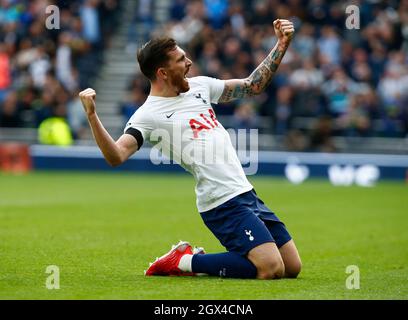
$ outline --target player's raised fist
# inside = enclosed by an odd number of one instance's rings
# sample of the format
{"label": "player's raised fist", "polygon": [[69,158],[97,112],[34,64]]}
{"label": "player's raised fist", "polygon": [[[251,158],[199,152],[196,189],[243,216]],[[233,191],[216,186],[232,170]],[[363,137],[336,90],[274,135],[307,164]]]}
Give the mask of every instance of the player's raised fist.
{"label": "player's raised fist", "polygon": [[88,116],[94,113],[95,113],[96,106],[95,103],[96,94],[95,90],[89,88],[79,93],[79,96],[83,105],[84,109]]}
{"label": "player's raised fist", "polygon": [[278,40],[286,43],[290,42],[292,40],[294,33],[294,26],[292,22],[288,20],[282,19],[277,19],[273,22],[275,33],[278,38]]}

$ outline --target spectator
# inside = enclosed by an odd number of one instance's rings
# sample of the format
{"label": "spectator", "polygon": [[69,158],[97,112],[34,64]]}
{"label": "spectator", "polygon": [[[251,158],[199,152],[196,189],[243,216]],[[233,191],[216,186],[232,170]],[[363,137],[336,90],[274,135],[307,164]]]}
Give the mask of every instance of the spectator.
{"label": "spectator", "polygon": [[275,117],[274,130],[275,134],[279,135],[283,135],[287,134],[290,128],[290,122],[292,118],[292,104],[293,92],[291,86],[283,86],[278,89],[277,94],[277,100],[275,110]]}
{"label": "spectator", "polygon": [[216,30],[221,29],[225,24],[227,20],[228,16],[227,17],[228,7],[228,1],[226,0],[204,0],[204,2],[206,10],[206,15],[208,19],[211,26]]}
{"label": "spectator", "polygon": [[0,102],[2,102],[5,98],[8,92],[8,90],[11,84],[10,60],[9,56],[7,52],[5,52],[5,47],[4,45],[0,43]]}
{"label": "spectator", "polygon": [[45,48],[41,46],[38,46],[35,54],[29,66],[29,70],[34,83],[35,87],[40,89],[44,87],[45,79],[47,73],[51,68],[51,63],[49,57],[45,51]]}
{"label": "spectator", "polygon": [[98,45],[101,40],[101,34],[99,18],[99,14],[98,10],[99,0],[85,0],[83,5],[80,8],[80,12],[81,20],[83,27],[83,38],[93,45]]}
{"label": "spectator", "polygon": [[339,65],[340,63],[341,41],[334,28],[327,25],[322,27],[321,31],[321,35],[317,42],[318,49],[321,56],[323,60],[332,65]]}
{"label": "spectator", "polygon": [[181,45],[186,45],[195,38],[197,34],[201,31],[203,27],[203,23],[202,19],[204,15],[204,9],[203,4],[199,1],[195,0],[190,2],[190,0],[186,6],[186,15],[180,22],[176,22],[170,29],[170,33],[173,38]]}
{"label": "spectator", "polygon": [[0,127],[23,127],[23,122],[21,117],[21,113],[18,107],[18,103],[17,96],[16,92],[13,91],[9,92],[4,101],[0,106]]}
{"label": "spectator", "polygon": [[137,87],[128,93],[127,99],[123,104],[122,102],[121,109],[122,113],[126,120],[127,121],[139,107],[143,104],[147,97],[146,95],[140,87]]}
{"label": "spectator", "polygon": [[290,85],[294,88],[293,107],[293,116],[312,117],[316,117],[323,114],[327,114],[327,102],[320,89],[324,81],[323,71],[317,68],[312,59],[305,59],[302,63],[302,67],[294,71],[290,77]]}
{"label": "spectator", "polygon": [[170,10],[170,16],[172,20],[177,21],[181,21],[184,17],[186,13],[185,10],[187,2],[187,0],[174,0],[176,1],[172,1],[172,4]]}
{"label": "spectator", "polygon": [[335,152],[336,150],[333,140],[332,135],[333,137],[333,123],[331,118],[327,116],[321,116],[317,121],[312,131],[311,130],[310,143],[309,150],[317,152]]}
{"label": "spectator", "polygon": [[74,76],[72,62],[72,50],[70,46],[72,39],[71,34],[67,32],[62,32],[59,37],[59,45],[56,52],[56,72],[57,78],[63,85],[68,91],[73,92],[78,86],[78,85]]}
{"label": "spectator", "polygon": [[405,55],[401,52],[396,52],[391,54],[391,57],[386,67],[385,72],[379,83],[378,88],[379,93],[383,100],[385,104],[386,108],[399,103],[404,97],[408,95],[408,68],[406,63],[406,59]]}
{"label": "spectator", "polygon": [[358,90],[357,84],[351,79],[347,75],[343,69],[339,66],[334,72],[331,80],[330,80],[323,85],[323,91],[329,99],[329,109],[332,115],[337,116],[341,115],[346,112],[349,105],[352,94]]}
{"label": "spectator", "polygon": [[243,100],[238,106],[234,112],[233,121],[232,127],[235,129],[253,129],[257,128],[258,121],[256,115],[255,106],[253,102],[249,100]]}
{"label": "spectator", "polygon": [[311,59],[304,59],[302,65],[302,67],[296,70],[291,74],[290,79],[290,84],[297,89],[303,90],[307,90],[316,88],[320,87],[323,83],[324,79],[322,71],[317,68],[316,67]]}
{"label": "spectator", "polygon": [[357,94],[351,97],[351,101],[345,113],[341,115],[338,119],[337,124],[339,128],[345,136],[354,137],[352,136],[365,137],[370,136],[371,132],[371,123],[368,112],[364,107],[364,98],[362,94]]}
{"label": "spectator", "polygon": [[73,96],[77,98],[72,99],[67,102],[66,110],[67,116],[67,121],[71,130],[74,139],[81,139],[85,134],[86,130],[88,127],[88,122],[85,114],[83,108],[82,104],[80,100],[79,95],[80,90],[77,90]]}
{"label": "spectator", "polygon": [[308,147],[309,142],[308,141],[307,137],[299,130],[291,130],[285,137],[284,141],[284,145],[285,147],[288,151],[301,152],[305,151]]}
{"label": "spectator", "polygon": [[293,40],[292,46],[297,53],[304,59],[311,59],[315,56],[317,46],[315,37],[314,36],[315,28],[310,24],[307,23],[303,24]]}

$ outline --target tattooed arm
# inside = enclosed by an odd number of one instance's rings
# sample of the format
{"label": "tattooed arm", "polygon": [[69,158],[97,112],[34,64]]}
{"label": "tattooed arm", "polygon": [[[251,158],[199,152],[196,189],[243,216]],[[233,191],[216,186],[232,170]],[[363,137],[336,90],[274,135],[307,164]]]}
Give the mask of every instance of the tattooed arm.
{"label": "tattooed arm", "polygon": [[220,103],[227,102],[234,100],[256,95],[261,93],[270,83],[274,74],[275,74],[288,47],[293,36],[294,30],[293,24],[287,20],[279,19],[274,21],[274,26],[275,32],[278,38],[278,42],[266,58],[253,72],[247,79],[233,79],[225,81],[225,89],[219,100]]}

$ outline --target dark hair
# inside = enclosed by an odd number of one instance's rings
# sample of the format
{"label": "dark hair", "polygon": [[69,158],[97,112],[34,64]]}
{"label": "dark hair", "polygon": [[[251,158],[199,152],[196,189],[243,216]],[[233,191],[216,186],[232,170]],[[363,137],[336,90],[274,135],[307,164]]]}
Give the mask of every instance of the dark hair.
{"label": "dark hair", "polygon": [[157,69],[166,65],[169,60],[168,52],[169,52],[175,49],[177,45],[176,41],[174,39],[167,37],[163,37],[157,38],[151,40],[145,44],[139,49],[137,53],[137,57],[140,67],[142,73],[151,81],[156,79],[156,73]]}

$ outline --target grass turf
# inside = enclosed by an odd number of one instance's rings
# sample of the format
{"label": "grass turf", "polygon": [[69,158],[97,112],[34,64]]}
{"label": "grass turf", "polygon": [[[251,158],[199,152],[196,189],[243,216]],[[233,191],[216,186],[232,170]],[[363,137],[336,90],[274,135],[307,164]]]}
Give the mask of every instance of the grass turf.
{"label": "grass turf", "polygon": [[[206,277],[143,277],[143,271],[150,261],[168,251],[171,245],[181,239],[190,241],[194,245],[204,246],[208,252],[219,252],[224,250],[205,226],[195,208],[194,181],[190,176],[171,175],[70,173],[34,173],[24,176],[0,175],[0,299],[408,299],[408,193],[407,186],[402,183],[383,182],[374,188],[332,187],[327,181],[309,181],[300,186],[294,186],[283,180],[264,177],[251,178],[259,196],[284,221],[295,240],[303,261],[303,269],[298,279],[270,281],[225,279]],[[49,290],[44,286],[47,276],[45,272],[48,265],[57,265],[60,269],[60,290]],[[348,290],[345,285],[347,265],[357,265],[360,270],[360,290]]]}

